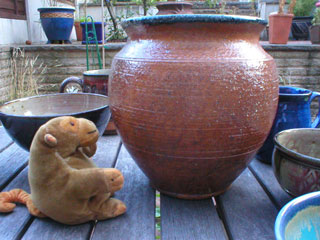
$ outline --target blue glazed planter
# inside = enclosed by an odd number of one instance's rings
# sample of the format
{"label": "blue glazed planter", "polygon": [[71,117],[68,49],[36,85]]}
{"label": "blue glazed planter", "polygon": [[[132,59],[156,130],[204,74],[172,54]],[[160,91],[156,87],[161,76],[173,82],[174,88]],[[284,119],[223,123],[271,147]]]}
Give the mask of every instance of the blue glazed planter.
{"label": "blue glazed planter", "polygon": [[263,162],[271,164],[272,157],[272,153],[274,146],[273,139],[276,134],[281,131],[294,128],[315,128],[319,126],[320,120],[320,116],[319,112],[313,123],[311,117],[311,113],[310,106],[312,101],[315,97],[320,96],[320,93],[311,91],[306,89],[288,86],[279,86],[279,100],[277,113],[271,130],[263,146],[259,150],[256,156],[256,158]]}
{"label": "blue glazed planter", "polygon": [[[93,40],[94,37],[92,32],[93,30],[93,26],[92,22],[86,22],[88,23],[82,22],[80,25],[82,29],[82,44],[86,44],[86,24],[87,24],[87,29],[89,33],[88,35],[89,39],[88,43],[90,44],[94,44],[96,43],[95,40]],[[95,29],[98,43],[101,44],[102,44],[102,39],[103,35],[102,30],[102,22],[94,22]],[[106,23],[104,23],[104,26],[106,26]]]}
{"label": "blue glazed planter", "polygon": [[39,8],[41,23],[44,31],[48,39],[48,43],[52,43],[55,41],[64,41],[70,44],[70,37],[74,22],[74,13],[75,9],[68,7],[49,7],[47,8]]}
{"label": "blue glazed planter", "polygon": [[317,237],[320,233],[320,192],[313,192],[299,197],[294,199],[288,203],[282,208],[277,217],[275,223],[274,231],[276,240],[292,240],[290,239],[309,240],[318,239]]}

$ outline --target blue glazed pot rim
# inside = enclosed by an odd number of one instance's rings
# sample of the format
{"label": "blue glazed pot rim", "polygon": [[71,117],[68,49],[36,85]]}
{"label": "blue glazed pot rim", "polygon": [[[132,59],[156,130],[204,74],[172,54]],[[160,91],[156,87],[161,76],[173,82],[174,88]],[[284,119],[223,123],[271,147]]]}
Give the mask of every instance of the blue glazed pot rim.
{"label": "blue glazed pot rim", "polygon": [[[286,224],[285,220],[288,219],[287,223],[288,221],[292,219],[299,210],[299,209],[303,209],[303,205],[308,206],[314,206],[314,204],[312,204],[308,205],[308,204],[313,202],[313,200],[319,199],[320,199],[320,191],[309,193],[308,193],[294,199],[289,202],[281,209],[276,218],[275,224],[274,227],[274,232],[276,240],[285,240],[284,232],[285,230]],[[320,200],[319,200],[319,204],[316,205],[320,205]]]}
{"label": "blue glazed pot rim", "polygon": [[56,6],[54,7],[44,7],[36,9],[39,11],[39,12],[47,10],[47,11],[58,10],[62,10],[75,11],[75,8],[73,7],[60,7]]}
{"label": "blue glazed pot rim", "polygon": [[1,108],[5,106],[19,102],[25,101],[36,98],[47,97],[55,96],[60,95],[80,95],[95,96],[103,98],[108,99],[108,97],[104,95],[97,94],[91,93],[57,93],[55,94],[47,94],[34,96],[22,98],[14,100],[7,102],[0,106],[0,115],[7,116],[7,117],[24,118],[32,118],[36,119],[41,118],[48,118],[64,116],[72,116],[80,114],[82,114],[99,110],[106,108],[109,108],[109,104],[104,105],[100,107],[94,108],[86,111],[76,112],[65,114],[58,114],[38,115],[34,115],[30,116],[26,115],[20,115],[8,114],[1,111]]}
{"label": "blue glazed pot rim", "polygon": [[267,25],[267,21],[260,18],[247,16],[223,15],[198,14],[175,14],[171,15],[166,15],[146,16],[142,17],[130,18],[123,20],[121,24],[124,28],[126,28],[132,25],[138,25],[142,24],[153,25],[163,24],[182,23],[196,23],[194,22],[202,23],[200,22],[207,23],[227,23],[232,24],[249,23],[254,24]]}
{"label": "blue glazed pot rim", "polygon": [[[289,86],[279,86],[279,96],[283,96],[290,97],[290,96],[295,97],[300,97],[298,96],[302,97],[311,96],[312,92],[311,90],[306,89],[297,87]],[[305,92],[303,93],[280,93],[281,89],[288,89],[298,91]]]}
{"label": "blue glazed pot rim", "polygon": [[[294,158],[298,164],[300,164],[310,166],[313,168],[320,168],[320,159],[316,158],[306,155],[299,153],[288,148],[279,143],[278,138],[280,135],[290,133],[288,132],[301,131],[315,131],[319,133],[320,136],[320,129],[312,128],[294,128],[296,129],[292,129],[284,130],[276,134],[274,137],[275,148],[278,148],[280,152],[281,151]],[[291,159],[289,159],[292,161],[295,161]]]}

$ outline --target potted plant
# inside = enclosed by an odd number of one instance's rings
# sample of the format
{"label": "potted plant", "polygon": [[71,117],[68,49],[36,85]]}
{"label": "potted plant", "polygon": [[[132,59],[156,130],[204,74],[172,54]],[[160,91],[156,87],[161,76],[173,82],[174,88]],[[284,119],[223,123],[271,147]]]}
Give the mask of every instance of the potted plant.
{"label": "potted plant", "polygon": [[312,24],[311,23],[312,17],[313,19],[312,13],[315,7],[315,4],[317,0],[297,0],[294,10],[294,17],[292,21],[292,24],[291,29],[292,35],[295,40],[308,40],[310,39],[309,34],[309,28]]}
{"label": "potted plant", "polygon": [[40,16],[41,24],[46,35],[48,39],[48,43],[71,43],[69,39],[70,39],[71,32],[74,24],[74,15],[75,7],[68,7],[58,6],[58,0],[48,0],[47,2],[49,6],[38,9]]}
{"label": "potted plant", "polygon": [[82,18],[77,18],[74,20],[74,24],[76,33],[77,41],[82,41],[82,30],[81,23],[84,22],[85,22],[85,17],[80,17]]}
{"label": "potted plant", "polygon": [[297,0],[291,0],[289,7],[288,13],[284,13],[284,10],[285,0],[279,0],[279,9],[277,13],[274,13],[270,14],[269,19],[269,42],[273,44],[286,44],[288,41],[291,26],[293,17],[294,16],[293,11],[296,1]]}
{"label": "potted plant", "polygon": [[314,44],[319,44],[320,42],[320,7],[317,7],[315,11],[314,16],[312,20],[312,26],[310,26],[310,39],[313,45]]}

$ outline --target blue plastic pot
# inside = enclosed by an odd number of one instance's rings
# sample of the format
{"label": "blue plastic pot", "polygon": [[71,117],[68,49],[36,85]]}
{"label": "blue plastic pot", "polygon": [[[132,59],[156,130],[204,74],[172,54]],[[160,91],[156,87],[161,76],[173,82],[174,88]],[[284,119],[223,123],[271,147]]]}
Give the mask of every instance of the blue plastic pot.
{"label": "blue plastic pot", "polygon": [[39,8],[41,23],[45,33],[48,39],[48,43],[53,43],[53,41],[65,41],[70,43],[70,37],[74,23],[74,14],[75,8],[69,7],[48,7],[46,8]]}
{"label": "blue plastic pot", "polygon": [[312,100],[316,97],[320,96],[320,93],[311,91],[306,89],[288,86],[280,86],[279,91],[279,100],[277,113],[271,130],[263,146],[259,150],[256,158],[263,162],[271,164],[273,148],[274,148],[273,138],[278,132],[289,129],[298,128],[315,128],[319,126],[320,120],[320,116],[319,111],[315,120],[312,123],[311,116],[311,112],[310,107]]}
{"label": "blue plastic pot", "polygon": [[[79,25],[81,25],[82,31],[82,44],[86,44],[86,23],[87,25],[87,31],[89,32],[88,36],[89,40],[88,43],[91,44],[95,44],[96,42],[97,41],[93,40],[93,26],[92,22],[86,22],[88,23],[83,22]],[[95,29],[98,43],[101,44],[102,42],[102,22],[94,22]],[[104,23],[104,27],[106,24],[107,23]]]}

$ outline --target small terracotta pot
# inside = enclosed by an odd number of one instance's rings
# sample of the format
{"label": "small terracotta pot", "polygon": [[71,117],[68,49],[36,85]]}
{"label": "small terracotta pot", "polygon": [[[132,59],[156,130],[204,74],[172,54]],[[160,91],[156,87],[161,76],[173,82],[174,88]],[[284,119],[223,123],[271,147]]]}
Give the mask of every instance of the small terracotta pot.
{"label": "small terracotta pot", "polygon": [[274,44],[287,44],[291,28],[292,20],[294,15],[292,14],[271,14],[269,17],[269,43]]}
{"label": "small terracotta pot", "polygon": [[82,29],[80,25],[80,22],[78,21],[76,22],[74,22],[75,29],[76,31],[77,41],[82,41]]}
{"label": "small terracotta pot", "polygon": [[320,25],[314,25],[316,26],[312,26],[309,28],[310,34],[310,39],[313,45],[314,44],[319,44],[320,42]]}
{"label": "small terracotta pot", "polygon": [[158,12],[156,15],[160,15],[177,14],[193,14],[192,8],[193,4],[192,3],[184,2],[158,2],[156,6],[159,11]]}

